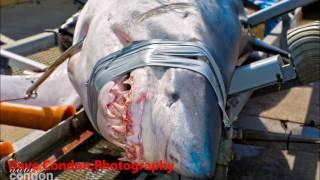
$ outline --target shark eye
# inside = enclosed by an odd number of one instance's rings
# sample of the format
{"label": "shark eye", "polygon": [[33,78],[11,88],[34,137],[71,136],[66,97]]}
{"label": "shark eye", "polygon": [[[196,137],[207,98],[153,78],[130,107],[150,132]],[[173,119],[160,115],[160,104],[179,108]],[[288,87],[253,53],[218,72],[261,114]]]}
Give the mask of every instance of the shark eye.
{"label": "shark eye", "polygon": [[168,95],[168,103],[167,104],[170,108],[172,105],[173,104],[179,99],[179,95],[176,93],[171,93],[169,94]]}

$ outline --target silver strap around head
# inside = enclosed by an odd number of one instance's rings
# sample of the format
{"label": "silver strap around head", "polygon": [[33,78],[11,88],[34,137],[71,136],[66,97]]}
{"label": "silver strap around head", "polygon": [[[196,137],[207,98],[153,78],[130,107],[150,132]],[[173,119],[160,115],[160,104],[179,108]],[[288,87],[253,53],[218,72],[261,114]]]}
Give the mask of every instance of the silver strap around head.
{"label": "silver strap around head", "polygon": [[[88,83],[88,100],[91,116],[93,119],[93,126],[99,131],[97,124],[97,100],[100,89],[108,82],[128,73],[134,69],[146,66],[157,66],[177,68],[182,68],[202,74],[210,83],[217,97],[219,106],[223,114],[223,122],[226,127],[230,127],[231,124],[225,110],[226,100],[226,95],[224,82],[220,70],[218,66],[209,52],[204,46],[199,43],[191,42],[174,41],[154,40],[149,41],[141,41],[130,44],[129,46],[121,50],[111,54],[97,62],[94,68]],[[199,60],[200,58],[208,60],[208,63]]]}

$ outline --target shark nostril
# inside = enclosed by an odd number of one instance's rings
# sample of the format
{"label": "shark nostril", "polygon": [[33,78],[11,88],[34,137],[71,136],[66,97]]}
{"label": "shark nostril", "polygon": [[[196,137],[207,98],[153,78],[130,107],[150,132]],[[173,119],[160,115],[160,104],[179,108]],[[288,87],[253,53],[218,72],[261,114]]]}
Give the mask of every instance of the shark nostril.
{"label": "shark nostril", "polygon": [[178,162],[179,164],[179,161],[176,157],[171,154],[170,153],[169,157],[172,162],[177,164]]}

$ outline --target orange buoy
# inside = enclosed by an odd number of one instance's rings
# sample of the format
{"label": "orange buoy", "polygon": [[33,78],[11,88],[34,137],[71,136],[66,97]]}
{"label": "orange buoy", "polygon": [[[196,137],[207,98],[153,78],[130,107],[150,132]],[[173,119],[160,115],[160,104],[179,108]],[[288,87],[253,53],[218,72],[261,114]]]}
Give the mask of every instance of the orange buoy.
{"label": "orange buoy", "polygon": [[76,113],[76,109],[74,106],[66,105],[62,106],[42,107],[27,105],[18,104],[12,103],[2,102],[0,105],[0,124],[4,124],[29,128],[36,129],[47,130],[53,127],[59,123],[63,120],[69,117],[74,115]]}
{"label": "orange buoy", "polygon": [[0,158],[5,157],[3,156],[7,156],[15,151],[14,147],[13,147],[12,143],[4,141],[5,142],[0,142]]}

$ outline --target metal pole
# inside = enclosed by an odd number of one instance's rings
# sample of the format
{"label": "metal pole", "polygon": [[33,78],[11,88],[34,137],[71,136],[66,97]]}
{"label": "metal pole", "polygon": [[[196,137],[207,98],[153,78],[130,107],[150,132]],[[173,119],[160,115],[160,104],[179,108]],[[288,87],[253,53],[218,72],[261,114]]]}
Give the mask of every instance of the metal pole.
{"label": "metal pole", "polygon": [[67,59],[81,50],[81,49],[84,39],[83,39],[79,41],[79,42],[72,46],[63,53],[52,65],[48,67],[44,74],[40,76],[40,77],[32,86],[27,89],[25,99],[27,99],[37,95],[36,92],[36,91],[39,87],[53,72],[53,71]]}
{"label": "metal pole", "polygon": [[5,58],[9,59],[9,64],[11,67],[15,67],[26,70],[24,69],[39,71],[44,71],[47,67],[47,66],[41,63],[39,63],[30,59],[19,55],[11,52],[4,49],[0,49],[0,56]]}
{"label": "metal pole", "polygon": [[256,12],[248,17],[248,24],[254,26],[263,22],[267,20],[275,17],[280,16],[299,7],[301,7],[305,6],[314,2],[316,2],[319,0],[283,0],[278,3],[274,4],[274,5],[264,9]]}

